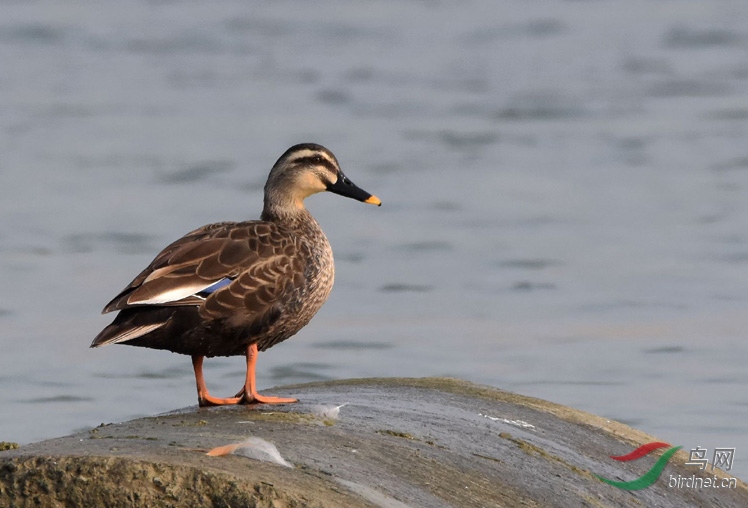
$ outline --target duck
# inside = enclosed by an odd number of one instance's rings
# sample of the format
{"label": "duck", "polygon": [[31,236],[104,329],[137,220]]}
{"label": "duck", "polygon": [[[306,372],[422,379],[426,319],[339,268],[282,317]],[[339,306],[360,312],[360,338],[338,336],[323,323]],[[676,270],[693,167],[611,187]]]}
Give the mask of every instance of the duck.
{"label": "duck", "polygon": [[[264,188],[264,206],[259,220],[214,223],[195,229],[164,248],[143,271],[105,306],[102,313],[118,312],[114,320],[95,337],[90,348],[119,344],[163,350],[191,356],[199,406],[243,404],[280,404],[297,402],[297,399],[262,395],[257,392],[255,376],[258,354],[292,337],[307,324],[327,300],[334,282],[334,264],[331,246],[320,226],[303,204],[306,197],[325,191],[381,207],[380,199],[357,186],[345,175],[332,152],[319,144],[304,143],[291,146],[273,165]],[[203,374],[204,357],[242,356],[246,358],[246,377],[242,389],[233,397],[220,398],[210,395]]]}

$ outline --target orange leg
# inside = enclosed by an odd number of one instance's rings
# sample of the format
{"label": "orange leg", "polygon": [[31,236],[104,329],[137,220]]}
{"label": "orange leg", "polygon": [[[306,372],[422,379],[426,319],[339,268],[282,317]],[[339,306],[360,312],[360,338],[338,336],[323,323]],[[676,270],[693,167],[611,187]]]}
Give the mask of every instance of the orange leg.
{"label": "orange leg", "polygon": [[239,396],[232,398],[218,398],[210,395],[203,376],[202,368],[204,356],[194,355],[192,358],[193,367],[195,375],[198,395],[198,402],[200,407],[207,406],[228,405],[240,403],[241,399]]}
{"label": "orange leg", "polygon": [[237,394],[241,404],[255,404],[259,403],[270,404],[275,404],[294,403],[299,401],[293,398],[285,398],[259,395],[256,390],[255,371],[258,353],[258,349],[256,344],[251,344],[247,349],[246,357],[247,363],[247,369],[244,389]]}

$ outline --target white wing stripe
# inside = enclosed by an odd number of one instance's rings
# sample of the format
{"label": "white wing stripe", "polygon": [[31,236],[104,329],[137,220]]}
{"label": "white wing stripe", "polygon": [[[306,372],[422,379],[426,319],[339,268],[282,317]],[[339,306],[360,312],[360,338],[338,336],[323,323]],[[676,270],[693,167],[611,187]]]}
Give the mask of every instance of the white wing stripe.
{"label": "white wing stripe", "polygon": [[146,300],[135,299],[129,298],[127,303],[131,305],[140,304],[160,304],[177,301],[187,297],[191,296],[212,285],[212,283],[203,283],[195,286],[195,284],[172,289],[153,296]]}

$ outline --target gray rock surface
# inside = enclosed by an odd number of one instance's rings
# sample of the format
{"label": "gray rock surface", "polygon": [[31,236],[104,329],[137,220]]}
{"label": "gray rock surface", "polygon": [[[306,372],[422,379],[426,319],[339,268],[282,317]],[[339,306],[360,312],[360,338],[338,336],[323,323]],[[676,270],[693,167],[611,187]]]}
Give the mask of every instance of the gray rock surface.
{"label": "gray rock surface", "polygon": [[[657,439],[622,424],[544,401],[451,379],[428,378],[424,379],[362,379],[288,386],[267,393],[298,397],[301,402],[293,405],[207,408],[190,407],[163,415],[101,426],[74,435],[0,451],[0,506],[19,507],[97,506],[120,507],[142,506],[275,507],[495,507],[748,507],[748,487],[738,480],[735,488],[669,488],[668,476],[722,478],[730,475],[683,465],[689,458],[681,449],[669,462],[653,486],[637,491],[623,490],[599,481],[596,474],[619,481],[633,480],[648,472],[663,450],[632,462],[616,462],[608,456],[626,454],[640,445]],[[245,441],[247,445],[226,456],[210,456],[205,453],[216,447]]]}

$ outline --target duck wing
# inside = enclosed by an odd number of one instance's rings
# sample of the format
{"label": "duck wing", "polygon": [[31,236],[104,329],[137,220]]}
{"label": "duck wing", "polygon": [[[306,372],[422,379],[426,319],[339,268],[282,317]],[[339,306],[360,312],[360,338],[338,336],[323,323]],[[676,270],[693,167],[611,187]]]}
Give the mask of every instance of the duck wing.
{"label": "duck wing", "polygon": [[251,329],[257,333],[268,328],[279,319],[292,294],[304,286],[305,278],[304,269],[309,250],[292,233],[273,223],[262,221],[250,221],[239,223],[228,222],[208,225],[191,232],[168,246],[122,291],[104,308],[104,312],[123,311],[114,322],[94,340],[94,345],[129,341],[162,327],[174,316],[169,307],[196,307],[202,320],[225,319],[227,325]]}
{"label": "duck wing", "polygon": [[[137,276],[114,298],[104,308],[102,313],[107,313],[139,305],[157,304],[166,305],[173,304],[182,305],[181,298],[173,298],[183,292],[187,298],[192,294],[187,286],[191,287],[206,282],[205,287],[211,286],[211,282],[203,281],[198,277],[193,276],[191,282],[187,276],[180,283],[178,273],[159,281],[157,280],[183,268],[189,271],[188,264],[203,261],[196,256],[208,255],[211,248],[217,253],[216,249],[220,250],[221,245],[213,240],[219,240],[226,237],[232,227],[241,225],[233,222],[223,222],[204,226],[188,233],[181,238],[173,242],[161,251],[151,263]],[[202,253],[194,249],[206,241],[210,242],[210,248],[202,247]],[[151,298],[143,296],[148,293],[152,294]],[[192,251],[192,260],[188,258]],[[167,294],[170,290],[172,297]],[[138,294],[133,294],[142,289]]]}

